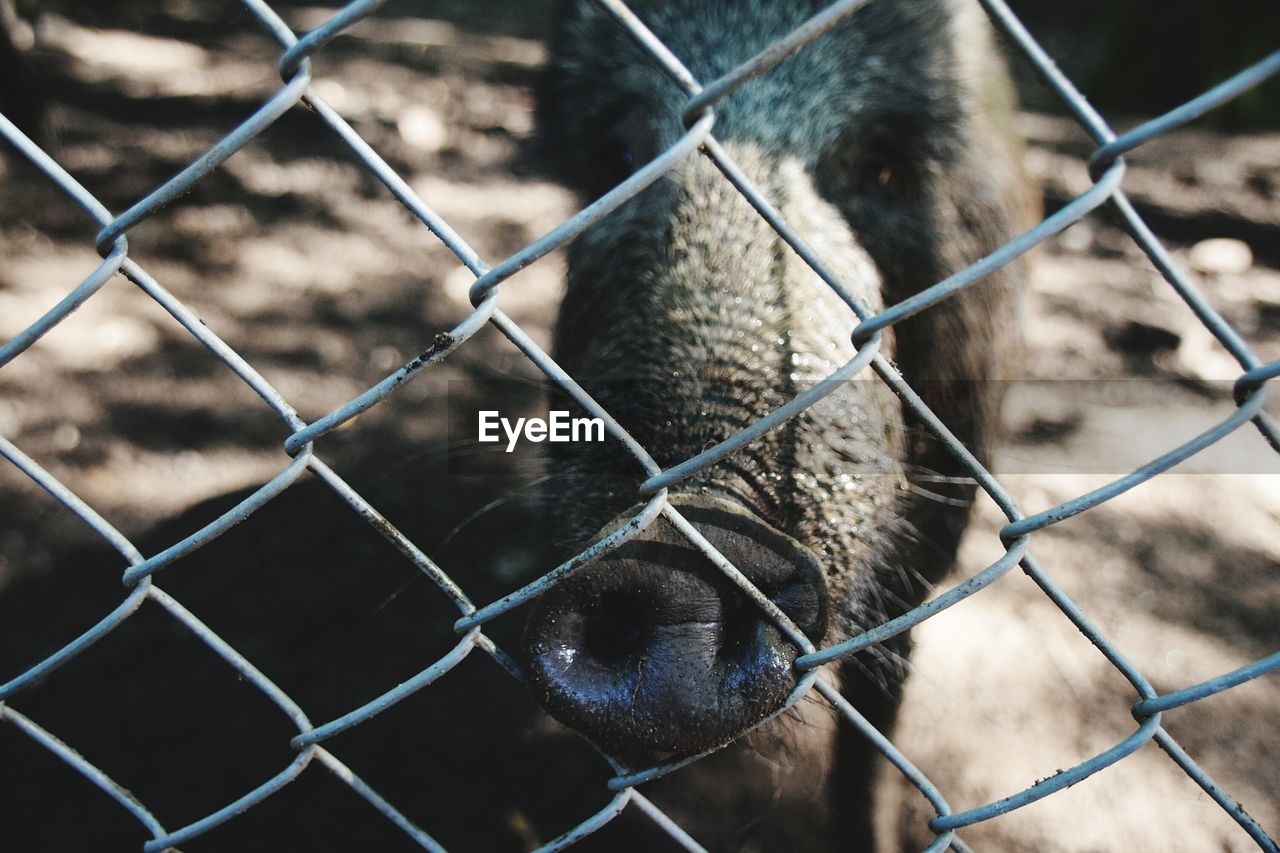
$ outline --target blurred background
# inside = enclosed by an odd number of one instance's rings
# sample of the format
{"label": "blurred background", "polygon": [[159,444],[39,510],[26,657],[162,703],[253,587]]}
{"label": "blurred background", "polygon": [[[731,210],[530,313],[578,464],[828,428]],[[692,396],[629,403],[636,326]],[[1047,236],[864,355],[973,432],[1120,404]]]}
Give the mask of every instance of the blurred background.
{"label": "blurred background", "polygon": [[[130,254],[312,420],[338,407],[413,357],[468,315],[471,274],[364,169],[312,113],[297,107],[174,204],[129,233]],[[119,277],[0,374],[0,431],[131,537],[168,544],[214,516],[221,496],[262,483],[282,469],[285,426],[243,383],[134,286]],[[1226,417],[1236,366],[1104,210],[1039,249],[1025,307],[1026,358],[994,470],[1030,513],[1093,489]],[[279,88],[279,47],[239,4],[191,0],[100,3],[0,1],[0,108],[115,213],[123,210],[205,151]],[[574,198],[542,177],[526,155],[534,83],[554,5],[550,0],[444,0],[428,5],[392,1],[336,39],[313,60],[316,90],[491,264],[507,256],[572,215]],[[1280,478],[1274,454],[1248,429],[1223,448],[1035,538],[1033,553],[1162,691],[1179,688],[1267,655],[1280,648]],[[358,520],[314,524],[344,512],[314,484],[293,489],[253,520],[158,579],[324,720],[376,695],[448,647],[450,613],[437,593]],[[1024,576],[1015,575],[920,627],[898,743],[960,809],[998,798],[1107,748],[1131,732],[1132,689]],[[489,330],[322,444],[318,451],[482,602],[537,570],[538,521],[525,496],[538,459],[489,455],[462,474],[449,469],[448,405],[471,402],[502,378],[504,409],[539,405],[538,372],[506,339]],[[13,702],[108,768],[174,826],[220,806],[277,770],[288,754],[255,695],[226,713],[211,665],[174,634],[156,671],[139,676],[162,620],[143,611],[89,654]],[[1272,79],[1192,126],[1133,151],[1124,188],[1229,323],[1268,361],[1280,354],[1280,80]],[[1133,0],[1024,0],[1012,8],[1118,131],[1175,106],[1275,49],[1280,7],[1269,0],[1151,5]],[[421,697],[337,741],[368,764],[359,771],[426,827],[476,804],[475,831],[441,839],[462,849],[525,849],[572,824],[545,816],[572,794],[546,767],[488,771],[467,759],[486,731],[460,731],[449,745],[420,721],[438,706]],[[1250,850],[1247,837],[1166,757],[1151,745],[1085,783],[963,834],[978,850]],[[120,598],[117,567],[83,525],[6,463],[0,466],[0,681],[22,670],[105,614]],[[12,149],[0,142],[0,341],[17,335],[97,266],[93,222]],[[1167,728],[1273,835],[1280,831],[1280,686],[1272,676],[1166,715]],[[0,779],[0,834],[26,840],[18,849],[66,849],[86,826],[131,846],[146,834],[104,798],[8,727],[0,727],[0,764],[30,768]],[[184,849],[286,849],[350,825],[386,849],[408,843],[346,792],[325,790],[313,771],[285,793]],[[1090,186],[1085,162],[1094,145],[1017,59],[1027,166],[1051,212]],[[564,262],[552,254],[503,286],[503,309],[548,347]],[[455,720],[480,720],[500,695],[510,708],[493,729],[535,726],[532,704],[501,678],[453,707]],[[999,512],[982,504],[953,582],[998,556]],[[908,792],[885,816],[889,836],[924,847],[925,801]],[[272,3],[296,32],[320,25],[338,5]],[[340,540],[348,573],[314,574]],[[588,754],[583,778],[608,778]],[[315,802],[345,804],[316,819]],[[414,755],[411,779],[394,775]]]}

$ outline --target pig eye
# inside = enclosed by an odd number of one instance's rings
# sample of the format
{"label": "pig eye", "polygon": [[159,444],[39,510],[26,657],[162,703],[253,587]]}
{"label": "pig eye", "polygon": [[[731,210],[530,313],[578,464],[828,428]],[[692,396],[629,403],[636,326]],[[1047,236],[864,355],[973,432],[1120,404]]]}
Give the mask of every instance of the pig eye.
{"label": "pig eye", "polygon": [[908,175],[900,151],[895,148],[892,140],[882,137],[877,137],[870,140],[862,152],[857,181],[857,187],[861,193],[889,198],[900,198],[905,194]]}
{"label": "pig eye", "polygon": [[889,161],[876,158],[865,164],[863,180],[863,184],[871,188],[888,188],[894,176],[894,166]]}
{"label": "pig eye", "polygon": [[620,180],[624,180],[636,171],[636,157],[631,148],[621,141],[615,141],[605,150],[606,164]]}
{"label": "pig eye", "polygon": [[634,173],[637,167],[637,159],[633,150],[621,138],[611,137],[596,148],[592,155],[591,172],[591,184],[589,188],[596,197],[603,195]]}
{"label": "pig eye", "polygon": [[913,161],[916,156],[911,138],[881,128],[868,133],[865,128],[854,128],[839,139],[817,164],[819,184],[834,201],[845,204],[862,202],[895,204],[908,202],[917,196],[917,170]]}

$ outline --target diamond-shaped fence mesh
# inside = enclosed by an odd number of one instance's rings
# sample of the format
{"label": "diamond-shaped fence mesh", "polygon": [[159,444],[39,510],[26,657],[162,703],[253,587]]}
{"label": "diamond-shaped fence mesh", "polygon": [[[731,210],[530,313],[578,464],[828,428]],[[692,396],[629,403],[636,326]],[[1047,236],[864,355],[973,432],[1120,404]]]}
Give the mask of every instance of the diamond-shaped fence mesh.
{"label": "diamond-shaped fence mesh", "polygon": [[[980,0],[987,13],[1041,75],[1094,143],[1088,189],[1000,250],[906,301],[875,313],[860,305],[733,161],[715,137],[715,108],[722,98],[805,47],[837,22],[875,0],[844,0],[830,5],[798,29],[716,80],[699,81],[620,0],[598,1],[688,96],[684,136],[600,199],[508,257],[487,262],[332,108],[312,81],[311,57],[382,4],[376,0],[351,3],[303,36],[294,33],[266,1],[244,0],[244,6],[279,45],[280,90],[217,144],[119,215],[110,210],[2,114],[0,133],[96,223],[100,265],[54,307],[0,348],[0,368],[21,359],[25,351],[121,275],[138,287],[264,400],[290,433],[280,453],[278,473],[226,514],[155,553],[144,554],[44,464],[0,436],[0,453],[127,560],[119,604],[88,630],[45,659],[0,683],[0,718],[88,779],[151,832],[145,851],[175,848],[274,796],[317,762],[425,849],[440,849],[429,826],[419,827],[344,764],[326,743],[421,690],[429,690],[475,649],[491,656],[519,681],[521,668],[485,634],[489,622],[532,601],[664,516],[767,613],[802,652],[795,664],[802,676],[782,712],[803,698],[825,702],[874,745],[933,806],[931,849],[965,850],[963,829],[1033,803],[1109,768],[1153,740],[1262,849],[1277,850],[1275,839],[1203,770],[1162,724],[1165,714],[1280,669],[1280,652],[1200,683],[1161,693],[1032,556],[1038,533],[1153,479],[1238,430],[1256,430],[1280,453],[1280,430],[1263,410],[1269,382],[1280,374],[1280,362],[1265,363],[1173,260],[1125,194],[1125,155],[1244,93],[1280,70],[1277,51],[1187,103],[1124,134],[1117,134],[1059,70],[1002,0]],[[749,428],[683,463],[664,469],[498,305],[507,279],[571,241],[685,159],[708,157],[797,254],[853,308],[860,321],[851,336],[858,353],[851,361]],[[1111,209],[1179,298],[1238,364],[1234,412],[1212,428],[1176,446],[1154,448],[1151,461],[1101,487],[1038,513],[1026,515],[1001,484],[923,403],[880,350],[882,331],[978,282],[1103,206]],[[310,422],[242,356],[129,253],[129,233],[209,176],[265,129],[305,104],[377,180],[474,275],[470,314],[428,348],[340,407]],[[667,501],[667,489],[786,421],[868,366],[955,456],[1007,518],[998,536],[1004,552],[987,568],[944,589],[910,612],[836,645],[817,647]],[[532,582],[494,601],[474,602],[449,565],[438,565],[320,458],[324,438],[450,359],[488,325],[502,333],[546,377],[604,425],[648,473],[637,497],[648,502],[630,524]],[[1026,788],[980,806],[957,810],[904,752],[871,725],[824,676],[822,667],[901,633],[983,590],[1019,567],[1132,685],[1133,731],[1117,743]],[[308,472],[324,483],[457,605],[456,646],[412,677],[332,720],[315,720],[249,659],[158,585],[167,572],[182,572],[184,559],[265,506]],[[241,792],[224,806],[177,827],[111,779],[111,771],[22,712],[24,690],[126,623],[148,599],[203,643],[278,708],[296,732],[288,743],[297,754],[266,782]],[[659,766],[632,767],[608,756],[616,774],[607,784],[612,797],[605,808],[546,845],[545,850],[570,846],[628,809],[637,809],[688,850],[702,847],[640,792],[639,786],[703,758],[704,753]]]}

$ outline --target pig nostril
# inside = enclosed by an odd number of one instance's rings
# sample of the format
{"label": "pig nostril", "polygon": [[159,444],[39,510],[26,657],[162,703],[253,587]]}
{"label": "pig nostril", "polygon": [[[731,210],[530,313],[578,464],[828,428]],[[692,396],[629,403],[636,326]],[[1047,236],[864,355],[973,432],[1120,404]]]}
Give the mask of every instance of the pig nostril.
{"label": "pig nostril", "polygon": [[628,596],[610,596],[601,601],[599,606],[586,618],[583,628],[583,643],[586,652],[596,658],[605,661],[615,661],[624,659],[630,655],[640,643],[646,622],[638,602]]}
{"label": "pig nostril", "polygon": [[756,632],[758,624],[763,615],[757,609],[754,603],[746,600],[734,599],[732,604],[727,607],[722,626],[722,642],[720,650],[721,657],[735,657],[747,643],[752,635]]}

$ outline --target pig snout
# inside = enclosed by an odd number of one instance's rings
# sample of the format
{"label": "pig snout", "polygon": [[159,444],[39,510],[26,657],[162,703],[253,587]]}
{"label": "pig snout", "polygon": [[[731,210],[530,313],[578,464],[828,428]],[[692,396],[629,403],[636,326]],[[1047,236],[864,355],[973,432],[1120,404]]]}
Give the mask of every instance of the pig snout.
{"label": "pig snout", "polygon": [[[797,682],[793,662],[799,653],[795,644],[722,572],[663,515],[650,526],[579,575],[547,593],[528,624],[525,645],[531,679],[545,706],[558,718],[620,754],[694,751],[725,740],[779,708]],[[701,495],[672,497],[680,513],[811,639],[819,640],[826,629],[827,595],[823,573],[812,551],[730,501]]]}
{"label": "pig snout", "polygon": [[[796,259],[786,254],[776,233],[710,164],[692,160],[580,238],[570,251],[570,279],[557,333],[557,358],[665,469],[718,444],[768,414],[810,382],[852,357],[850,312]],[[769,616],[662,514],[627,543],[547,593],[530,617],[523,646],[532,685],[550,714],[622,758],[643,763],[658,753],[694,753],[729,740],[782,708],[797,683],[797,647]],[[692,473],[667,500],[814,644],[857,584],[826,581],[841,554],[873,555],[880,514],[892,512],[892,495],[877,499],[853,518],[831,512],[838,500],[822,483],[848,484],[841,497],[892,487],[897,482],[895,404],[886,390],[868,382],[849,382],[818,404],[724,461]],[[575,551],[636,515],[636,477],[610,444],[549,447],[548,518]],[[732,142],[726,144],[797,222],[822,225],[827,246],[840,248],[838,264],[860,294],[873,298],[877,277],[835,210],[819,198],[798,163]]]}

